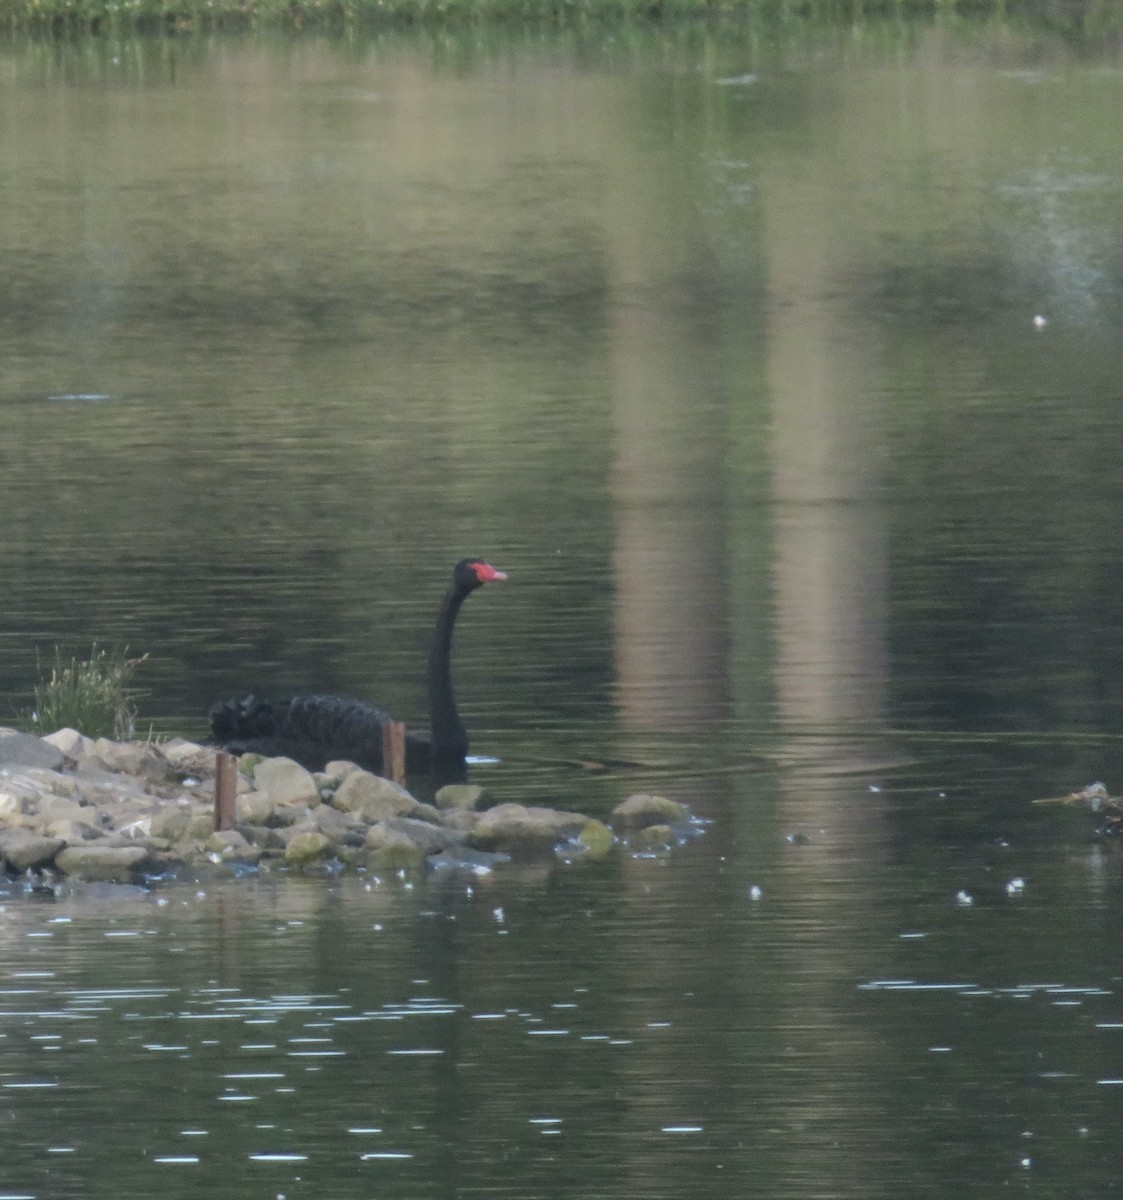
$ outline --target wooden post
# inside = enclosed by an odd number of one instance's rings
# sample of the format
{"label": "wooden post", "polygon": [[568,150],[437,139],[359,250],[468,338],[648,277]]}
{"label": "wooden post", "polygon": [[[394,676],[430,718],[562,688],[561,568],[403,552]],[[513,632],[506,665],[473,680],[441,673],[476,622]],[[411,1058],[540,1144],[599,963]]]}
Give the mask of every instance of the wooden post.
{"label": "wooden post", "polygon": [[405,767],[406,760],[405,751],[405,723],[385,720],[382,724],[382,775],[400,785],[404,785],[406,776]]}
{"label": "wooden post", "polygon": [[236,823],[237,757],[226,751],[218,751],[216,758],[214,822],[214,831],[219,832],[233,827]]}

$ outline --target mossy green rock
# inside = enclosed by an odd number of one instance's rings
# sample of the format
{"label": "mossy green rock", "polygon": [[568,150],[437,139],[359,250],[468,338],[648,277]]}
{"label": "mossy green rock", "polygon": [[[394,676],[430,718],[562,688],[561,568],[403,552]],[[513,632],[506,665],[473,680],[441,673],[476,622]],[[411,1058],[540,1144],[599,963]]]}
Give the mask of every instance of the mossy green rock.
{"label": "mossy green rock", "polygon": [[448,784],[439,789],[435,794],[436,807],[441,810],[452,809],[470,811],[475,810],[479,805],[484,795],[484,789],[478,785],[466,784]]}
{"label": "mossy green rock", "polygon": [[377,824],[369,829],[363,849],[364,859],[370,868],[384,871],[413,870],[418,868],[427,856],[425,848],[404,832],[394,830],[383,824]]}
{"label": "mossy green rock", "polygon": [[614,843],[614,837],[612,831],[602,822],[595,819],[590,819],[578,835],[578,840],[585,848],[587,856],[593,858],[602,858],[610,852]]}
{"label": "mossy green rock", "polygon": [[331,840],[318,831],[307,831],[296,834],[287,844],[284,854],[284,861],[291,866],[303,866],[321,861],[330,854],[332,846]]}

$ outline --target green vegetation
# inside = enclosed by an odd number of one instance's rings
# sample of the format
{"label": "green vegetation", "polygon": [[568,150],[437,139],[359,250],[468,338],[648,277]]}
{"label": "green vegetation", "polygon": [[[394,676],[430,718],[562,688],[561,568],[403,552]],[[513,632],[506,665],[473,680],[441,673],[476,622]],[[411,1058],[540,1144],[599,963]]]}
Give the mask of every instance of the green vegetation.
{"label": "green vegetation", "polygon": [[11,31],[87,32],[92,33],[126,29],[176,32],[202,29],[270,27],[340,29],[355,26],[386,26],[413,23],[467,24],[513,22],[557,25],[577,19],[666,19],[730,15],[759,18],[857,19],[878,14],[914,15],[947,13],[1005,16],[1027,13],[1051,25],[1080,28],[1118,21],[1121,6],[1114,0],[0,0],[0,29]]}
{"label": "green vegetation", "polygon": [[133,702],[142,694],[130,687],[136,668],[149,657],[127,658],[127,650],[99,650],[95,644],[85,662],[72,657],[68,664],[63,662],[59,648],[55,647],[55,664],[51,669],[49,678],[35,686],[35,708],[28,715],[34,730],[45,733],[65,727],[73,728],[90,737],[113,737],[120,740],[131,736],[136,712]]}

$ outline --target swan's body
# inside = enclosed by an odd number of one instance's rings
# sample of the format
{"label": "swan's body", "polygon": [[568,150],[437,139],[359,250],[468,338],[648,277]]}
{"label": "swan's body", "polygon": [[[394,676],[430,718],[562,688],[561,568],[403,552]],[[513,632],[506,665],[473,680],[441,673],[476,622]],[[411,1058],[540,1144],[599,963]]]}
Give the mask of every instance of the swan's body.
{"label": "swan's body", "polygon": [[[304,695],[275,701],[247,695],[216,703],[210,714],[213,742],[239,754],[248,752],[290,757],[311,769],[321,769],[329,760],[346,759],[375,772],[382,771],[382,727],[391,717],[386,712],[360,700],[340,695]],[[462,766],[468,754],[468,736],[458,711],[452,686],[450,662],[452,634],[460,607],[469,594],[483,583],[507,578],[481,559],[464,559],[454,567],[451,584],[437,615],[427,667],[430,735],[406,731],[406,770],[413,773],[429,769],[446,775]]]}

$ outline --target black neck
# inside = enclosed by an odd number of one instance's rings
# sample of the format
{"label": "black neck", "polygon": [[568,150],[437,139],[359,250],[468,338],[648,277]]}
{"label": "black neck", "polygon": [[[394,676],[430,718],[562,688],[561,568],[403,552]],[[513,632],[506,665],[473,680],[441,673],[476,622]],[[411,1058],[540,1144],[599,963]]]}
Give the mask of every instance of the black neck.
{"label": "black neck", "polygon": [[468,752],[468,739],[466,730],[459,716],[452,685],[450,661],[453,630],[459,610],[468,593],[453,586],[446,595],[437,616],[428,663],[429,714],[432,741],[431,756],[435,759],[464,759]]}

